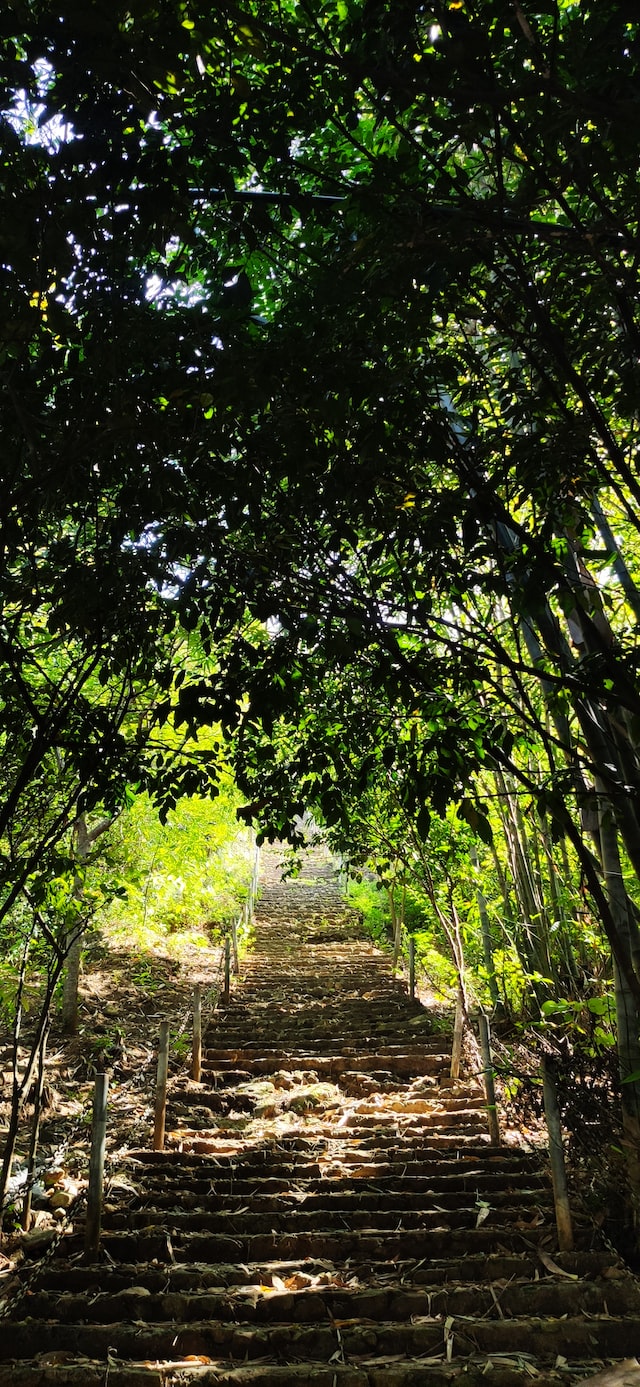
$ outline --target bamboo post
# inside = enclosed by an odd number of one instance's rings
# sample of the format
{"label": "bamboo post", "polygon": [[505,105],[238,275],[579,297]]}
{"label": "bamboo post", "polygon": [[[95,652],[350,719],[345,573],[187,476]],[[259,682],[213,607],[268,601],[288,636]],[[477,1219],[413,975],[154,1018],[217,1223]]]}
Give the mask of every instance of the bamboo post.
{"label": "bamboo post", "polygon": [[97,1256],[100,1242],[103,1196],[107,1114],[107,1102],[109,1082],[108,1074],[96,1074],[94,1089],[92,1120],[92,1134],[89,1173],[85,1238],[85,1257],[89,1260]]}
{"label": "bamboo post", "polygon": [[230,960],[231,952],[229,935],[225,939],[224,970],[224,986],[222,999],[225,1004],[229,1004],[230,994]]}
{"label": "bamboo post", "polygon": [[164,1147],[168,1072],[169,1038],[169,1022],[165,1020],[160,1023],[160,1031],[155,1100],[155,1113],[153,1143],[153,1150],[162,1151]]}
{"label": "bamboo post", "polygon": [[41,1040],[38,1058],[38,1073],[34,1098],[34,1108],[27,1164],[27,1180],[22,1213],[21,1225],[23,1230],[28,1231],[30,1226],[31,1215],[32,1192],[38,1145],[44,1084],[47,1038],[46,1029]]}
{"label": "bamboo post", "polygon": [[462,989],[458,988],[455,1013],[451,1060],[450,1076],[452,1080],[459,1080],[462,1051],[464,1016],[464,1003]]}
{"label": "bamboo post", "polygon": [[574,1243],[563,1147],[561,1122],[557,1094],[555,1067],[552,1059],[543,1055],[541,1061],[545,1118],[549,1140],[549,1150],[556,1223],[558,1236],[558,1244],[561,1251],[571,1251],[574,1247]]}
{"label": "bamboo post", "polygon": [[484,1084],[491,1144],[500,1146],[500,1134],[496,1102],[494,1072],[491,1052],[489,1022],[486,1015],[481,1009],[478,1014],[479,1035],[482,1060]]}
{"label": "bamboo post", "polygon": [[412,1000],[415,998],[415,941],[412,935],[409,939],[408,949],[409,963],[409,993]]}
{"label": "bamboo post", "polygon": [[191,1078],[195,1082],[200,1082],[201,1076],[202,1054],[202,1023],[201,1000],[201,986],[197,984],[194,988],[193,1001],[193,1032]]}

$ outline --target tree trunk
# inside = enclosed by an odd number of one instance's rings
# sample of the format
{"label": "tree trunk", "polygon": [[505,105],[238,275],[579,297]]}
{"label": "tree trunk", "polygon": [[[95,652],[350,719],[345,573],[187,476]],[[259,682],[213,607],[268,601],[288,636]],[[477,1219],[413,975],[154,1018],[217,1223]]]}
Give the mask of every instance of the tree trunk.
{"label": "tree trunk", "polygon": [[[497,1009],[500,1005],[500,998],[495,968],[490,924],[485,897],[478,876],[475,886],[475,892],[480,922],[484,962],[492,1006]],[[479,864],[477,852],[474,844],[471,845],[470,855],[472,864],[477,873],[479,869]]]}
{"label": "tree trunk", "polygon": [[62,1032],[66,1035],[76,1035],[78,1028],[78,996],[81,965],[82,939],[81,932],[77,931],[68,946],[64,973],[62,1002],[60,1019]]}
{"label": "tree trunk", "polygon": [[[78,1027],[78,992],[81,962],[82,932],[79,922],[75,921],[72,925],[65,941],[66,961],[64,974],[61,1016],[61,1025],[63,1033],[67,1035],[76,1035]],[[80,869],[90,850],[90,840],[85,816],[81,814],[77,818],[73,828],[73,845],[75,858]],[[74,886],[74,900],[79,903],[83,893],[83,884],[80,870],[76,874]]]}
{"label": "tree trunk", "polygon": [[[63,984],[63,992],[60,1018],[62,1031],[66,1035],[76,1035],[78,1027],[78,997],[82,947],[83,926],[78,919],[71,927],[66,938],[66,961]],[[74,887],[74,898],[79,905],[83,896],[83,882],[81,870],[95,841],[111,826],[112,818],[104,817],[89,831],[85,815],[80,814],[73,825],[73,848],[78,867]]]}

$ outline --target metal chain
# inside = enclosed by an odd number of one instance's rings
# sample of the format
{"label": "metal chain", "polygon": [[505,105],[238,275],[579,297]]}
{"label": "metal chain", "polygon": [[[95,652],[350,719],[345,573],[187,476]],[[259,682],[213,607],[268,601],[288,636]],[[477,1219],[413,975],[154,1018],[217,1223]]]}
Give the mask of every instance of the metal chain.
{"label": "metal chain", "polygon": [[86,1201],[87,1192],[83,1190],[77,1194],[68,1208],[64,1211],[65,1217],[60,1222],[57,1229],[53,1230],[54,1235],[42,1256],[35,1261],[32,1271],[21,1281],[19,1286],[0,1303],[0,1320],[7,1317],[31,1290],[32,1287],[52,1259],[67,1231],[68,1224],[76,1215]]}

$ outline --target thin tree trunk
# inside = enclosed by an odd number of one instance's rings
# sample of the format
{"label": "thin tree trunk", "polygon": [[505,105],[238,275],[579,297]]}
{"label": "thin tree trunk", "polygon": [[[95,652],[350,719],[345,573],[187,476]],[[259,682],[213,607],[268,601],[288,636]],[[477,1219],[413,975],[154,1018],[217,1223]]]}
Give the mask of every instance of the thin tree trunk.
{"label": "thin tree trunk", "polygon": [[393,948],[392,965],[394,969],[397,966],[400,953],[401,941],[401,930],[399,918],[396,909],[393,887],[386,887],[389,906],[393,939]]}
{"label": "thin tree trunk", "polygon": [[61,1028],[64,1035],[76,1035],[78,1028],[78,1003],[79,983],[81,967],[82,935],[78,930],[67,950],[63,984],[63,990],[61,1012]]}
{"label": "thin tree trunk", "polygon": [[[619,1070],[621,1083],[622,1116],[625,1139],[625,1155],[635,1229],[640,1230],[640,1080],[629,1077],[640,1072],[640,1009],[623,972],[614,957],[614,981]],[[602,846],[605,886],[612,914],[621,938],[630,948],[631,936],[630,915],[627,894],[623,882],[615,817],[601,781],[597,781],[600,809],[600,834]]]}
{"label": "thin tree trunk", "polygon": [[614,556],[612,568],[625,593],[626,599],[638,620],[640,620],[640,592],[633,581],[611,528],[600,504],[599,497],[595,493],[592,499],[593,513],[597,527],[609,553]]}
{"label": "thin tree trunk", "polygon": [[[481,887],[478,875],[475,884],[475,892],[480,922],[484,961],[492,1007],[496,1008],[500,1006],[500,998],[496,975],[490,924],[485,897]],[[475,844],[472,844],[470,852],[471,862],[477,874],[479,870],[479,862]]]}
{"label": "thin tree trunk", "polygon": [[31,1223],[31,1212],[32,1192],[37,1158],[40,1124],[42,1114],[47,1042],[49,1026],[47,1026],[42,1036],[38,1058],[38,1074],[35,1088],[34,1103],[34,1108],[26,1174],[26,1185],[22,1216],[22,1227],[25,1231],[29,1230]]}
{"label": "thin tree trunk", "polygon": [[[66,1035],[76,1035],[78,1028],[78,1000],[81,965],[83,928],[77,921],[72,924],[66,939],[66,958],[60,1019],[62,1032]],[[74,885],[74,899],[79,905],[83,896],[83,883],[81,870],[95,841],[111,826],[112,818],[106,817],[101,820],[89,831],[85,815],[81,814],[77,818],[73,828],[73,846],[78,868]]]}
{"label": "thin tree trunk", "polygon": [[[78,994],[81,963],[82,932],[76,920],[72,925],[66,939],[66,961],[63,984],[63,992],[61,1014],[61,1027],[64,1035],[76,1035],[78,1028]],[[73,830],[73,839],[74,853],[79,870],[87,857],[90,849],[90,841],[85,817],[82,813],[76,820]],[[78,870],[75,877],[73,897],[79,905],[83,892],[82,872]]]}
{"label": "thin tree trunk", "polygon": [[18,1043],[21,1026],[21,1002],[19,997],[16,1009],[16,1020],[14,1024],[14,1051],[12,1097],[11,1108],[0,1176],[0,1230],[2,1226],[5,1199],[13,1165],[22,1105],[32,1083],[43,1039],[49,1028],[52,1000],[62,968],[62,960],[60,956],[48,976],[45,994],[42,1004],[34,1038],[24,1073],[20,1080],[18,1069]]}

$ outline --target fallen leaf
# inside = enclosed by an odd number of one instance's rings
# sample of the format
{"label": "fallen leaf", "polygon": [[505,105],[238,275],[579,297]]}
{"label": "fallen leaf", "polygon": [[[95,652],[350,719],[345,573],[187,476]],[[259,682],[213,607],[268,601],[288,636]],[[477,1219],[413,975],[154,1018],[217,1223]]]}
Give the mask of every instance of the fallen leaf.
{"label": "fallen leaf", "polygon": [[562,1268],[546,1253],[542,1249],[538,1248],[538,1257],[547,1270],[554,1274],[576,1281],[579,1279],[578,1275],[566,1271]]}

